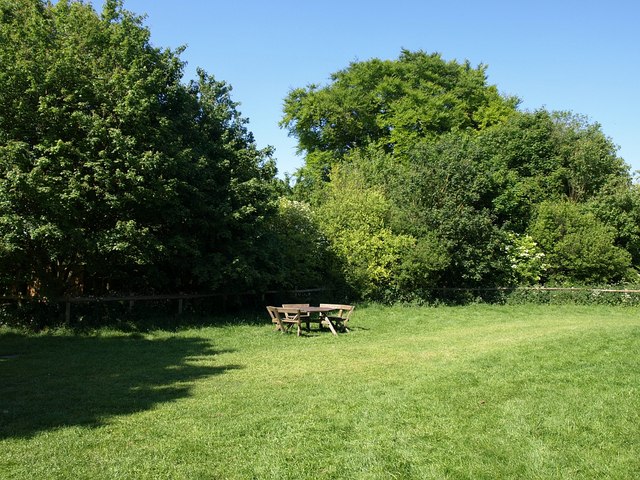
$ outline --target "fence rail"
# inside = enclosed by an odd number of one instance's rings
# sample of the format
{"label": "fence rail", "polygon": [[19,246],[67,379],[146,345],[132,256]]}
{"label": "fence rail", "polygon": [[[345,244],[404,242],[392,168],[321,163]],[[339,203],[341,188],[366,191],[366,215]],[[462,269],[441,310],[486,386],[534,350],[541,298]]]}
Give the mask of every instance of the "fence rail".
{"label": "fence rail", "polygon": [[[40,302],[50,304],[65,304],[65,322],[69,323],[71,319],[71,304],[91,303],[128,302],[131,310],[136,302],[153,301],[163,301],[178,300],[177,313],[182,314],[184,310],[184,302],[190,300],[219,298],[223,306],[230,297],[234,299],[252,297],[263,302],[267,301],[267,297],[278,298],[298,298],[328,292],[332,292],[332,288],[314,288],[310,289],[282,290],[272,290],[261,292],[186,294],[142,295],[104,296],[84,296],[55,298],[20,296],[0,296],[0,301],[25,302]],[[640,289],[612,288],[584,287],[432,287],[431,291],[446,292],[512,292],[518,291],[543,292],[591,292],[595,294],[602,293],[640,294]]]}
{"label": "fence rail", "polygon": [[69,323],[71,319],[71,304],[93,303],[128,302],[131,310],[136,302],[151,301],[161,301],[178,300],[178,306],[177,312],[180,316],[184,310],[184,301],[191,300],[214,298],[219,298],[223,304],[230,298],[254,297],[264,299],[268,296],[299,296],[331,291],[331,288],[314,288],[312,289],[278,290],[270,290],[262,292],[221,293],[191,294],[134,295],[110,296],[86,296],[53,298],[33,296],[22,296],[16,295],[0,296],[0,301],[23,302],[31,302],[53,304],[65,304],[65,322]]}
{"label": "fence rail", "polygon": [[617,289],[590,287],[434,287],[430,290],[443,291],[513,291],[517,290],[528,291],[587,291],[607,293],[640,293],[640,290],[636,289]]}

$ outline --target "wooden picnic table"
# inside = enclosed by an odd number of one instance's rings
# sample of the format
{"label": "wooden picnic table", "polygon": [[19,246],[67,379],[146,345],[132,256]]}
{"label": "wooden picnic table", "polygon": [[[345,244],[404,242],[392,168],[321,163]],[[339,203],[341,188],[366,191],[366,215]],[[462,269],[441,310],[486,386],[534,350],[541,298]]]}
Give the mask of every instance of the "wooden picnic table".
{"label": "wooden picnic table", "polygon": [[[312,306],[305,304],[285,304],[281,307],[266,307],[272,319],[273,323],[277,324],[277,329],[283,331],[293,324],[297,325],[298,335],[301,335],[301,324],[305,323],[309,332],[311,322],[326,326],[331,330],[332,334],[337,336],[337,331],[336,327],[349,331],[344,324],[348,321],[348,315],[342,318],[342,312],[346,311],[350,312],[354,308],[349,305],[325,304],[318,306]],[[328,315],[332,312],[339,312],[338,315]]]}

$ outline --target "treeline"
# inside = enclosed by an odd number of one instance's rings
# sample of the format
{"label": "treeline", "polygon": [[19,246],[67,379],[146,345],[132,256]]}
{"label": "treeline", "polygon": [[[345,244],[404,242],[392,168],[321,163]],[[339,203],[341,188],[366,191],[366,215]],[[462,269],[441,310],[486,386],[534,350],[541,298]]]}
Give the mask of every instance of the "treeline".
{"label": "treeline", "polygon": [[441,287],[469,288],[541,284],[564,285],[637,282],[640,259],[640,192],[611,140],[602,133],[600,126],[570,112],[518,111],[518,98],[500,96],[495,86],[488,85],[484,67],[445,61],[437,54],[403,51],[397,60],[356,62],[333,75],[329,84],[292,90],[286,100],[284,124],[297,139],[307,161],[298,174],[294,195],[309,202],[351,289],[364,297],[385,301],[429,299]]}
{"label": "treeline", "polygon": [[438,54],[403,51],[397,60],[356,62],[334,74],[327,85],[294,89],[286,98],[282,124],[296,139],[306,161],[291,183],[278,180],[271,149],[259,149],[226,84],[200,69],[198,79],[184,84],[181,51],[155,48],[141,18],[124,9],[121,1],[107,0],[101,13],[80,1],[0,0],[0,286],[3,294],[52,298],[82,295],[259,291],[330,286],[345,297],[388,301],[432,299],[438,287],[482,287],[545,284],[593,284],[635,282],[640,261],[640,193],[615,146],[598,125],[570,113],[519,111],[517,98],[503,96],[487,82],[485,67],[443,60]]}

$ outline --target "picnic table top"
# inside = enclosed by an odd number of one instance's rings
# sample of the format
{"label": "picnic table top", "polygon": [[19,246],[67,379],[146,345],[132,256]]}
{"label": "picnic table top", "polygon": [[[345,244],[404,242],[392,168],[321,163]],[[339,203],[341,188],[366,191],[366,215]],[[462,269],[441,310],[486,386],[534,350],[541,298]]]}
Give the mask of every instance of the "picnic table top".
{"label": "picnic table top", "polygon": [[337,309],[331,307],[309,306],[298,306],[296,307],[284,307],[280,308],[281,310],[298,311],[306,313],[327,312]]}

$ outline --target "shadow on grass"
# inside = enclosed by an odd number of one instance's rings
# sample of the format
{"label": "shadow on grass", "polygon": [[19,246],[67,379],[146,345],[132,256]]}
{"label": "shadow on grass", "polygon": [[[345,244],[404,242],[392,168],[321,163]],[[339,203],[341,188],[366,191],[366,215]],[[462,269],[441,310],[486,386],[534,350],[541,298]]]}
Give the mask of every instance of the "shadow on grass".
{"label": "shadow on grass", "polygon": [[[197,338],[178,338],[148,339],[138,335],[105,337],[72,335],[36,336],[9,333],[0,335],[0,438],[28,437],[43,431],[70,426],[84,426],[95,427],[105,424],[110,417],[148,410],[158,404],[175,401],[189,396],[194,381],[241,367],[231,365],[212,366],[214,356],[226,352],[213,350],[208,341]],[[202,360],[209,365],[196,364]]]}
{"label": "shadow on grass", "polygon": [[85,333],[106,327],[126,333],[144,333],[156,331],[164,331],[171,332],[196,328],[211,327],[225,328],[229,326],[245,325],[250,326],[259,326],[270,325],[271,322],[266,309],[246,309],[234,312],[221,313],[217,312],[200,312],[186,311],[183,315],[170,314],[164,309],[139,308],[132,312],[110,312],[112,315],[98,316],[77,316],[67,327],[79,333]]}

